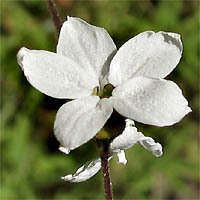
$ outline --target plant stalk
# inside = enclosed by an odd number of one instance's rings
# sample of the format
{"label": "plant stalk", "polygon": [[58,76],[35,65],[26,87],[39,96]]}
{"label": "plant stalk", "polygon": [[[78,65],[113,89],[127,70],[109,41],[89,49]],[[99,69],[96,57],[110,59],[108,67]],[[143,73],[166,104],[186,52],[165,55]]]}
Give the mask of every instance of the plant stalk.
{"label": "plant stalk", "polygon": [[55,5],[54,0],[46,0],[48,4],[51,15],[55,26],[58,33],[59,35],[62,26],[62,22],[56,9]]}
{"label": "plant stalk", "polygon": [[109,154],[109,143],[105,141],[103,141],[103,152],[101,156],[101,162],[102,170],[104,181],[104,191],[106,200],[111,200],[113,199],[112,194],[112,185],[110,177],[109,160],[108,162]]}

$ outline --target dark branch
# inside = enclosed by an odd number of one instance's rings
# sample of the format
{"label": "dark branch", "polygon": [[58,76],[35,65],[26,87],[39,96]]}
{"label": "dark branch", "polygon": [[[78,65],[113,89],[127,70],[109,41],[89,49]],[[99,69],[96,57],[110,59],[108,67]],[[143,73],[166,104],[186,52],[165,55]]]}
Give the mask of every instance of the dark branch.
{"label": "dark branch", "polygon": [[51,13],[54,24],[59,35],[60,31],[60,30],[62,26],[62,22],[56,9],[55,5],[54,0],[46,0],[49,6],[50,13]]}
{"label": "dark branch", "polygon": [[106,200],[112,200],[112,185],[109,172],[109,160],[108,162],[109,154],[109,143],[107,141],[103,141],[103,152],[101,156],[102,174],[103,172],[104,182],[104,189]]}

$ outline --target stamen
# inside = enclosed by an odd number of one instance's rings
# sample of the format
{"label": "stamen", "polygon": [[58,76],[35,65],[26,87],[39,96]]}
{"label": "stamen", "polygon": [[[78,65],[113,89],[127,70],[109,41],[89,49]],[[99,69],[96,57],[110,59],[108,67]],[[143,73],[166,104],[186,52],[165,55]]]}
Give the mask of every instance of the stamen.
{"label": "stamen", "polygon": [[114,86],[110,84],[108,84],[104,86],[102,94],[100,94],[100,98],[108,98],[112,96],[112,92],[114,88]]}
{"label": "stamen", "polygon": [[98,86],[94,88],[92,94],[90,95],[94,95],[99,96],[99,87]]}

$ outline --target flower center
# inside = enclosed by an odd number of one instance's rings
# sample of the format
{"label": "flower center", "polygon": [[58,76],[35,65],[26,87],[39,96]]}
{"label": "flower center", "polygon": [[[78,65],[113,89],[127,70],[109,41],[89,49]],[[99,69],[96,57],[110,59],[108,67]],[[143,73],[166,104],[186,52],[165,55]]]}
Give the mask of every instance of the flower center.
{"label": "flower center", "polygon": [[[104,126],[98,133],[95,137],[98,140],[111,140],[113,139],[122,133],[125,127],[125,118],[118,113],[117,111],[113,110],[113,112],[110,118],[109,118]],[[108,98],[112,96],[112,92],[114,88],[114,86],[110,84],[108,84],[104,86],[103,91],[102,89],[101,91],[99,87],[94,88],[92,95],[94,95],[98,96],[102,99],[103,98]]]}
{"label": "flower center", "polygon": [[112,92],[114,88],[114,86],[110,84],[108,84],[104,86],[103,90],[99,90],[101,89],[99,87],[95,87],[93,90],[92,95],[94,95],[98,96],[102,99],[103,98],[108,98],[112,96]]}

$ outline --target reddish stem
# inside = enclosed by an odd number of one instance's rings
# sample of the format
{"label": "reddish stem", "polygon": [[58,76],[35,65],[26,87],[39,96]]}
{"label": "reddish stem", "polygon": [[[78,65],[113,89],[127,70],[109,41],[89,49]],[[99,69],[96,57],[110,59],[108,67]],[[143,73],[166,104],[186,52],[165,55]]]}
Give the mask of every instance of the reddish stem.
{"label": "reddish stem", "polygon": [[54,0],[46,0],[48,4],[50,12],[51,13],[54,24],[59,35],[60,31],[60,30],[62,26],[62,22],[56,9],[55,5]]}
{"label": "reddish stem", "polygon": [[108,160],[109,156],[109,143],[107,142],[103,142],[103,152],[101,156],[101,161],[102,171],[104,179],[104,191],[106,199],[106,200],[110,200],[114,199],[112,197],[112,185],[110,177],[109,162]]}

